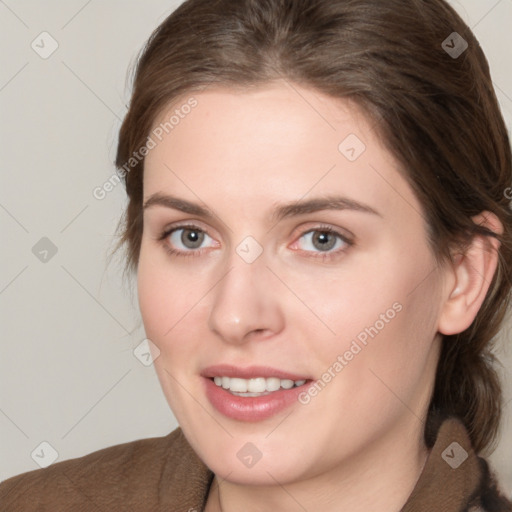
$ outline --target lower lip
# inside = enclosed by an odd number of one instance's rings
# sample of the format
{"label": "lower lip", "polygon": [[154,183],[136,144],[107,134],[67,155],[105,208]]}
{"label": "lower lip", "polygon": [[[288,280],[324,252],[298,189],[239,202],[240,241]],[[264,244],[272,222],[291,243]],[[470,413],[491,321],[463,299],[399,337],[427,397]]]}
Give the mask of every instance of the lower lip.
{"label": "lower lip", "polygon": [[243,397],[234,395],[223,388],[218,386],[210,378],[204,378],[206,389],[206,396],[216,410],[225,416],[239,421],[254,422],[261,421],[271,417],[279,413],[293,405],[298,403],[298,396],[311,382],[307,382],[301,386],[291,388],[290,390],[281,389],[270,394],[257,397]]}

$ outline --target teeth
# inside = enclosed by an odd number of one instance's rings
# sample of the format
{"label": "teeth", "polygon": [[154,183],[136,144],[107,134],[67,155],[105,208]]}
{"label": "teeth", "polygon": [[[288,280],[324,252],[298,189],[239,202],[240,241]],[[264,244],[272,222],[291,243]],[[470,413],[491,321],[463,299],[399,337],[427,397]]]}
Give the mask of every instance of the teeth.
{"label": "teeth", "polygon": [[285,379],[281,381],[281,387],[283,387],[285,389],[290,389],[294,386],[294,382],[293,381],[288,379]]}
{"label": "teeth", "polygon": [[272,391],[277,391],[281,386],[281,380],[278,378],[267,378],[266,381],[266,389],[271,392]]}
{"label": "teeth", "polygon": [[216,385],[230,391],[235,394],[245,396],[257,396],[278,390],[282,388],[286,390],[303,385],[307,380],[299,380],[295,381],[288,379],[281,379],[273,377],[269,378],[264,378],[262,377],[247,379],[216,376],[213,380]]}
{"label": "teeth", "polygon": [[231,378],[229,383],[229,387],[230,391],[244,393],[248,391],[248,384],[247,380],[238,378]]}
{"label": "teeth", "polygon": [[261,393],[266,391],[266,379],[264,378],[252,378],[254,379],[249,379],[247,386],[247,391],[253,393]]}

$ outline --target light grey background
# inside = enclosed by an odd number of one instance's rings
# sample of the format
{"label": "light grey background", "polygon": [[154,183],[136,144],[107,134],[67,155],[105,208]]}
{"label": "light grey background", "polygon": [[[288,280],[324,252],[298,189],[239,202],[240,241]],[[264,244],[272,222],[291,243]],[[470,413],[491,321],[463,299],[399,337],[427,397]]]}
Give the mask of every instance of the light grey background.
{"label": "light grey background", "polygon": [[[0,72],[0,137],[2,176],[0,195],[0,224],[2,232],[0,283],[1,338],[0,371],[0,480],[52,461],[52,446],[60,461],[134,439],[164,435],[176,426],[151,366],[146,367],[132,353],[145,337],[137,306],[136,291],[122,285],[120,261],[107,266],[106,257],[114,242],[113,233],[125,203],[123,186],[118,184],[103,200],[94,199],[93,189],[104,184],[112,176],[117,133],[128,103],[127,70],[150,33],[181,1],[73,0],[0,0],[1,67]],[[512,0],[453,0],[453,4],[478,37],[489,60],[496,91],[510,131],[512,116]],[[509,496],[512,492],[512,351],[508,327],[499,346],[506,369],[506,406],[501,443],[491,459]],[[54,257],[39,246],[39,259],[31,249],[45,236],[58,248]],[[59,46],[46,60],[36,54],[50,51],[52,40],[40,33],[47,31]]]}

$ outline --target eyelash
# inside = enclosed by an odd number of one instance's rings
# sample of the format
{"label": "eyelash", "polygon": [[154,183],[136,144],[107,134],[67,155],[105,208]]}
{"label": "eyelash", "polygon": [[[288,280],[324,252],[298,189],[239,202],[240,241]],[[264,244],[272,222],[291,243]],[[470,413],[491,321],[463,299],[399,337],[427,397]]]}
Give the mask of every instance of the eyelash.
{"label": "eyelash", "polygon": [[[298,236],[297,240],[299,240],[305,235],[314,232],[328,233],[337,236],[346,246],[346,247],[333,252],[324,252],[312,253],[308,251],[302,251],[308,253],[307,257],[316,259],[320,259],[323,261],[330,261],[354,245],[354,240],[340,233],[330,226],[324,225],[319,225],[314,228],[305,230]],[[195,225],[190,224],[188,225],[184,225],[174,226],[163,231],[158,238],[158,241],[162,243],[163,247],[170,256],[189,257],[198,257],[202,255],[204,249],[184,251],[177,250],[169,246],[166,241],[169,236],[176,231],[183,229],[187,229],[194,230],[206,233],[206,231]]]}

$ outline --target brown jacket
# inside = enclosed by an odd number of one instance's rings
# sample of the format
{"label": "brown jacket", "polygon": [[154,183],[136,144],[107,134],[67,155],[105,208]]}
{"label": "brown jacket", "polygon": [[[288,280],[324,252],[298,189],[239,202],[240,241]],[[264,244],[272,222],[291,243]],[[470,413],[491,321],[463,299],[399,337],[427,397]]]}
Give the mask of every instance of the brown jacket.
{"label": "brown jacket", "polygon": [[[179,428],[165,437],[140,440],[107,448],[79,458],[58,463],[45,469],[37,470],[13,477],[0,484],[0,512],[7,512],[185,512],[199,512],[203,510],[213,475],[192,450]],[[439,429],[437,437],[421,476],[401,512],[512,512],[512,504],[499,494],[486,462],[474,453],[465,428],[457,419],[452,418],[444,421]]]}

